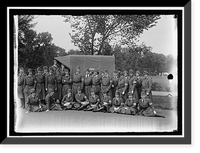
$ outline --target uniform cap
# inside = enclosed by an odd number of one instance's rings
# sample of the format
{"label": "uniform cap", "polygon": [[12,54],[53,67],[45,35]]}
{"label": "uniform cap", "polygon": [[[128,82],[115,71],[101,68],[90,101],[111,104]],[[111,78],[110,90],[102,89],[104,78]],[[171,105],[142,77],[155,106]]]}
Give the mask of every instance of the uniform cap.
{"label": "uniform cap", "polygon": [[41,67],[38,67],[37,70],[39,72],[43,71]]}
{"label": "uniform cap", "polygon": [[53,71],[55,70],[51,67],[49,67],[49,71]]}
{"label": "uniform cap", "polygon": [[80,69],[79,65],[78,67],[77,65],[76,69]]}
{"label": "uniform cap", "polygon": [[43,70],[47,70],[49,68],[47,66],[43,66]]}
{"label": "uniform cap", "polygon": [[140,74],[140,71],[138,70],[137,69],[136,73]]}
{"label": "uniform cap", "polygon": [[31,71],[32,73],[32,69],[28,69],[29,74]]}
{"label": "uniform cap", "polygon": [[133,69],[131,69],[130,68],[129,73],[134,73]]}
{"label": "uniform cap", "polygon": [[148,76],[148,71],[146,69],[143,73],[144,75],[147,74]]}

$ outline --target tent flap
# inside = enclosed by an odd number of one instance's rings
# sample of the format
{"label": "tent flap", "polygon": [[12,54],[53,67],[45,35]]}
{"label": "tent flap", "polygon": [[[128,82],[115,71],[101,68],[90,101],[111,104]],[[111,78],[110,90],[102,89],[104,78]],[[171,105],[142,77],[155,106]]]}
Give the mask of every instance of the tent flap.
{"label": "tent flap", "polygon": [[55,57],[55,59],[69,68],[70,68],[70,72],[71,76],[76,70],[76,67],[79,66],[81,70],[82,75],[83,74],[85,73],[85,69],[88,68],[100,70],[100,71],[103,70],[107,69],[109,73],[109,74],[111,77],[115,69],[115,58],[114,56],[110,56],[92,55],[69,55],[67,56]]}

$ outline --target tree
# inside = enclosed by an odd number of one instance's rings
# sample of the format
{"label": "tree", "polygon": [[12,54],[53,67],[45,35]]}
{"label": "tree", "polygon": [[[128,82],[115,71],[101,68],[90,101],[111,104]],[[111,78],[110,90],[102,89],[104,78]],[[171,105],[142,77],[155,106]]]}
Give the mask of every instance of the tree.
{"label": "tree", "polygon": [[93,54],[95,49],[96,50],[97,50],[99,55],[100,54],[104,46],[105,42],[109,43],[117,37],[121,38],[120,39],[119,43],[122,44],[130,45],[134,44],[137,39],[138,36],[142,33],[144,29],[148,30],[150,28],[156,25],[156,21],[161,17],[157,15],[85,15],[83,16],[63,16],[66,18],[65,22],[70,22],[72,30],[72,34],[71,32],[70,35],[75,46],[77,46],[88,55],[88,53]]}

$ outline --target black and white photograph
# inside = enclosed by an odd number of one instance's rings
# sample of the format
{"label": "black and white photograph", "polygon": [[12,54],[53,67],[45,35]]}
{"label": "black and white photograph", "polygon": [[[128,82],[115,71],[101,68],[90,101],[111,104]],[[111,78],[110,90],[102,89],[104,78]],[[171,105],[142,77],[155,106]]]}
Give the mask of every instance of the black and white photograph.
{"label": "black and white photograph", "polygon": [[14,51],[10,53],[14,60],[11,66],[13,70],[13,90],[13,101],[7,105],[9,109],[12,121],[8,121],[8,127],[13,127],[10,131],[14,136],[61,136],[118,137],[128,138],[131,137],[170,137],[175,136],[180,137],[184,137],[184,116],[185,104],[183,96],[185,91],[182,76],[184,57],[183,40],[182,36],[184,36],[183,30],[184,16],[182,8],[169,9],[167,8],[158,9],[144,8],[114,8],[110,7],[98,8],[89,8],[79,7],[75,8],[63,7],[39,7],[21,8],[15,7],[9,16],[10,34],[10,49]]}

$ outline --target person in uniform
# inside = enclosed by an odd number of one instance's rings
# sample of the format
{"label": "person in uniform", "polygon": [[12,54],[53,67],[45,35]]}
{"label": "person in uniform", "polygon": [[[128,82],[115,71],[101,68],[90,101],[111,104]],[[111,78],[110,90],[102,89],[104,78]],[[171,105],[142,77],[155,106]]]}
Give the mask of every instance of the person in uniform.
{"label": "person in uniform", "polygon": [[[49,75],[48,68],[47,66],[43,66],[43,76],[45,77],[45,81],[48,75]],[[47,94],[47,90],[45,90],[45,98]],[[46,80],[44,84],[45,86],[46,88]]]}
{"label": "person in uniform", "polygon": [[18,98],[20,99],[21,105],[20,107],[24,109],[25,107],[24,91],[24,82],[26,75],[24,72],[24,68],[21,67],[19,70],[18,81],[18,90],[17,88],[18,92]]}
{"label": "person in uniform", "polygon": [[62,109],[60,104],[56,103],[55,97],[54,96],[54,92],[53,88],[50,88],[48,93],[46,97],[45,98],[46,103],[47,107],[46,113],[47,112],[51,110],[56,110],[61,111]]}
{"label": "person in uniform", "polygon": [[51,90],[53,90],[54,93],[56,89],[57,91],[57,85],[56,78],[53,72],[53,70],[50,66],[49,71],[49,73],[46,78],[45,83],[45,88],[48,94],[50,91]]}
{"label": "person in uniform", "polygon": [[91,94],[92,79],[92,75],[91,77],[89,69],[86,69],[84,79],[84,91],[85,95],[89,98]]}
{"label": "person in uniform", "polygon": [[104,91],[105,92],[109,95],[108,96],[112,97],[111,96],[111,93],[112,79],[109,77],[108,72],[106,69],[104,72],[104,75],[101,80],[101,96],[99,97],[102,97]]}
{"label": "person in uniform", "polygon": [[61,76],[64,76],[65,75],[65,71],[66,71],[65,65],[61,64],[61,70],[60,68]]}
{"label": "person in uniform", "polygon": [[101,86],[100,88],[101,82],[101,76],[100,78],[98,70],[95,70],[92,78],[92,88],[95,93],[95,95],[101,96],[100,95],[100,94]]}
{"label": "person in uniform", "polygon": [[53,68],[54,74],[56,74],[56,72],[59,68],[58,63],[57,65],[57,60],[54,59],[53,63],[55,63],[51,66],[52,70]]}
{"label": "person in uniform", "polygon": [[[27,97],[31,94],[31,89],[35,88],[33,89],[35,89],[36,83],[35,78],[32,73],[32,69],[28,69],[28,74],[24,79],[24,86],[23,84],[24,88],[24,93],[25,101],[27,101]],[[26,103],[25,106],[26,108]]]}
{"label": "person in uniform", "polygon": [[71,109],[75,103],[72,95],[72,90],[70,89],[69,88],[67,94],[63,96],[61,103],[62,105],[62,109],[65,110]]}
{"label": "person in uniform", "polygon": [[83,110],[85,111],[100,111],[101,106],[99,96],[95,94],[95,93],[94,89],[91,89],[91,96],[89,98],[89,104],[86,109]]}
{"label": "person in uniform", "polygon": [[137,103],[136,99],[133,95],[132,92],[129,92],[128,94],[128,98],[125,103],[121,110],[122,115],[123,114],[134,115],[137,113]]}
{"label": "person in uniform", "polygon": [[112,79],[112,83],[111,90],[112,91],[111,98],[113,99],[115,95],[117,88],[119,79],[118,74],[118,72],[116,71],[114,71]]}
{"label": "person in uniform", "polygon": [[35,75],[36,87],[36,95],[39,101],[40,102],[45,100],[45,78],[43,74],[42,73],[42,68],[38,67],[37,69],[38,73]]}
{"label": "person in uniform", "polygon": [[89,103],[88,99],[84,93],[82,93],[81,88],[82,87],[78,87],[77,90],[77,94],[75,96],[76,103],[75,103],[73,108],[72,109],[82,110],[83,108],[84,110],[85,106],[86,108]]}
{"label": "person in uniform", "polygon": [[36,92],[34,88],[32,90],[31,88],[31,93],[27,98],[26,104],[26,108],[27,112],[25,113],[34,112],[40,112],[45,110],[46,108],[45,106],[40,103],[37,96],[36,97]]}
{"label": "person in uniform", "polygon": [[78,65],[76,68],[76,71],[73,76],[73,80],[72,91],[74,98],[75,96],[76,95],[78,90],[77,90],[79,86],[82,90],[83,88],[83,81],[82,74],[80,72],[80,68]]}
{"label": "person in uniform", "polygon": [[101,102],[100,102],[103,108],[98,110],[103,110],[103,112],[111,112],[108,110],[110,110],[112,103],[112,98],[109,96],[108,96],[106,92],[103,92],[103,96],[101,98]]}
{"label": "person in uniform", "polygon": [[124,76],[122,75],[119,79],[118,83],[118,87],[117,87],[120,94],[120,97],[124,100],[122,101],[126,101],[127,97],[128,87],[128,77],[126,69],[124,72]]}
{"label": "person in uniform", "polygon": [[136,96],[136,100],[138,100],[138,102],[140,98],[141,99],[142,85],[142,76],[141,78],[140,73],[137,69],[135,78],[134,83],[135,81]]}
{"label": "person in uniform", "polygon": [[65,72],[65,74],[62,78],[62,86],[63,84],[62,89],[62,94],[63,96],[67,94],[69,89],[71,89],[72,79],[71,80],[70,75],[67,69]]}
{"label": "person in uniform", "polygon": [[143,74],[144,74],[144,77],[142,81],[142,91],[143,91],[147,94],[145,95],[149,95],[149,97],[151,100],[153,104],[152,88],[152,78],[149,77],[148,71],[145,70]]}
{"label": "person in uniform", "polygon": [[112,101],[112,105],[110,109],[110,112],[113,113],[121,113],[121,109],[124,104],[124,102],[122,98],[121,99],[119,91],[116,91],[115,96]]}
{"label": "person in uniform", "polygon": [[145,92],[142,92],[141,95],[141,99],[140,99],[137,107],[138,113],[138,115],[146,116],[153,117],[151,116],[156,116],[157,114],[155,110],[152,102],[148,94],[147,96]]}
{"label": "person in uniform", "polygon": [[62,78],[61,73],[59,69],[57,69],[55,77],[56,78],[57,90],[55,92],[55,97],[57,101],[57,103],[60,103],[62,99]]}
{"label": "person in uniform", "polygon": [[128,81],[129,87],[128,92],[131,93],[134,98],[136,98],[137,101],[137,103],[139,99],[138,98],[136,88],[135,89],[136,83],[136,76],[135,78],[133,69],[130,69],[129,72],[129,77]]}

